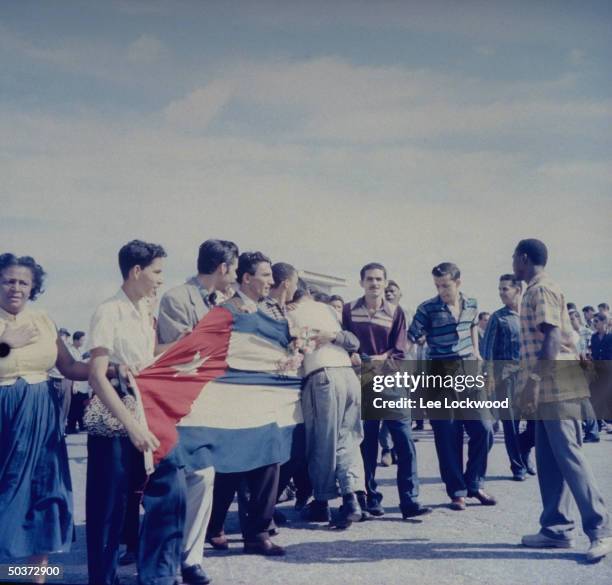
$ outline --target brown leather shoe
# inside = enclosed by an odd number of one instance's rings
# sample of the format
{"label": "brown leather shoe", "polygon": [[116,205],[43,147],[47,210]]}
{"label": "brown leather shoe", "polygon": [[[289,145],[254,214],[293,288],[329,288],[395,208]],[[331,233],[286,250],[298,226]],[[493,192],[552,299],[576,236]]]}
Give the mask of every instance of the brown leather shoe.
{"label": "brown leather shoe", "polygon": [[452,498],[451,504],[449,505],[450,509],[457,511],[467,510],[466,509],[466,505],[465,498],[463,497],[454,497],[456,498]]}
{"label": "brown leather shoe", "polygon": [[215,536],[207,535],[206,541],[216,550],[229,550],[229,544],[226,536],[223,532]]}
{"label": "brown leather shoe", "polygon": [[284,548],[275,544],[266,536],[257,536],[255,540],[251,541],[245,541],[244,546],[244,554],[257,554],[265,556],[283,556],[287,553]]}
{"label": "brown leather shoe", "polygon": [[468,497],[472,498],[476,498],[482,505],[489,506],[493,506],[497,504],[496,500],[492,495],[487,494],[484,490],[480,489],[473,492],[468,492]]}

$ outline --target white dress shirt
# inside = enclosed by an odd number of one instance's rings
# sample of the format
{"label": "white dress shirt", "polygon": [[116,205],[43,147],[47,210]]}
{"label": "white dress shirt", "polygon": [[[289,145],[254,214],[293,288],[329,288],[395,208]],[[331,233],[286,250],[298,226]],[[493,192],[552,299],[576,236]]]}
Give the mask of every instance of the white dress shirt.
{"label": "white dress shirt", "polygon": [[138,370],[142,369],[154,359],[155,343],[155,331],[145,303],[141,303],[137,306],[128,298],[122,288],[115,295],[98,306],[91,320],[89,339],[89,345],[90,349],[103,348],[109,351],[109,362],[127,365]]}

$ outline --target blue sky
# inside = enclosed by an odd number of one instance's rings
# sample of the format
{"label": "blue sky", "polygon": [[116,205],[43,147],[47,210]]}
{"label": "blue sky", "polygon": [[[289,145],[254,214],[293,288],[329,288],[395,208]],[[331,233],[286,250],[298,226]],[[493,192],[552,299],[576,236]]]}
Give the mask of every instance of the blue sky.
{"label": "blue sky", "polygon": [[381,260],[404,289],[407,306],[434,294],[429,271],[438,262],[451,259],[462,267],[464,290],[478,298],[483,309],[495,309],[497,275],[509,270],[513,246],[522,237],[540,237],[550,246],[550,272],[560,281],[569,298],[581,304],[611,301],[610,220],[612,209],[612,78],[610,74],[612,7],[609,2],[169,2],[152,0],[103,2],[5,2],[0,11],[0,144],[2,249],[34,255],[49,272],[48,290],[39,301],[59,323],[85,329],[94,307],[117,287],[116,250],[134,236],[162,243],[168,249],[167,285],[177,284],[192,271],[198,243],[209,237],[233,238],[242,249],[261,249],[274,259],[349,279],[348,297],[359,294],[355,282],[362,263]]}

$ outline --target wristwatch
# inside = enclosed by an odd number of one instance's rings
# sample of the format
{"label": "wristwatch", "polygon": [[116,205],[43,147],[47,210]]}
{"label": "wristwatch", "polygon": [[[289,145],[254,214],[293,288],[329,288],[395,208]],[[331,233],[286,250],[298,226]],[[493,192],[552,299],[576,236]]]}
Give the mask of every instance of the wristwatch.
{"label": "wristwatch", "polygon": [[8,343],[4,342],[0,342],[0,359],[9,355],[11,351],[11,347]]}

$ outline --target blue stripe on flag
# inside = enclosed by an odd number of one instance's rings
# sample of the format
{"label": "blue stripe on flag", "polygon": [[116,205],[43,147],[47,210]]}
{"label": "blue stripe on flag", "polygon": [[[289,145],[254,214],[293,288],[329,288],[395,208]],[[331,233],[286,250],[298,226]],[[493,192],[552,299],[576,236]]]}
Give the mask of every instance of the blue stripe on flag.
{"label": "blue stripe on flag", "polygon": [[229,305],[224,306],[233,313],[233,321],[232,330],[241,333],[245,333],[254,334],[280,346],[286,348],[290,337],[288,325],[288,321],[278,321],[259,310],[253,313],[247,313],[239,312]]}
{"label": "blue stripe on flag", "polygon": [[188,470],[195,470],[213,466],[218,473],[233,473],[249,471],[267,465],[287,462],[291,456],[292,444],[295,451],[304,443],[298,439],[303,433],[303,424],[283,427],[273,424],[250,429],[222,429],[206,427],[178,427],[181,456]]}

